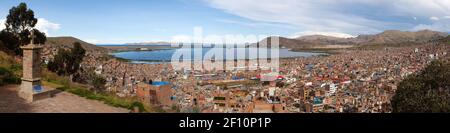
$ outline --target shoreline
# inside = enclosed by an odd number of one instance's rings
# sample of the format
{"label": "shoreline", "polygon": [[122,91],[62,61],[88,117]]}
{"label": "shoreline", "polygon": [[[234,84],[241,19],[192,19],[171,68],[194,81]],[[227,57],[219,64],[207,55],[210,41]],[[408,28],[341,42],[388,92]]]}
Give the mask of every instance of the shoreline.
{"label": "shoreline", "polygon": [[[116,56],[114,54],[118,53],[127,52],[151,52],[165,50],[180,49],[178,48],[168,48],[166,49],[159,49],[139,50],[112,50],[107,54],[112,58],[114,58],[120,61],[121,61],[132,64],[162,64],[172,62],[171,60],[138,60],[128,59]],[[300,52],[309,53],[320,54],[318,55],[313,55],[305,57],[305,56],[283,57],[279,58],[280,60],[289,59],[303,58],[320,57],[325,57],[341,53],[342,52],[338,52],[338,50],[346,50],[346,48],[328,49],[319,48],[305,49],[298,49],[284,48],[291,52]],[[257,59],[234,59],[235,62],[240,61],[244,61],[255,60]],[[191,62],[194,61],[199,61],[197,60],[190,60]],[[230,61],[233,59],[230,59],[226,61]]]}
{"label": "shoreline", "polygon": [[[120,57],[113,55],[115,53],[121,53],[119,52],[112,52],[107,54],[112,58],[117,59],[117,60],[132,64],[161,64],[173,62],[170,60],[138,60],[128,59]],[[317,53],[321,53],[318,55],[313,55],[305,57],[304,56],[286,57],[282,57],[278,59],[280,60],[290,59],[305,58],[324,57],[327,57],[336,54],[340,53],[339,52],[335,52],[333,53],[329,52],[313,51],[296,51],[290,50],[288,51],[296,52],[300,52]],[[242,61],[257,60],[259,59],[234,59],[234,62]],[[199,60],[184,60],[187,61],[192,61],[190,62],[201,61]],[[227,59],[229,60],[221,60],[224,61],[232,61],[232,59]],[[146,51],[131,51],[134,52],[144,52]],[[211,59],[207,59],[207,60],[212,61]],[[220,60],[214,60],[217,61],[222,61]],[[136,62],[141,62],[139,63],[134,63]],[[146,52],[151,52],[152,51],[148,51]],[[130,52],[129,50],[128,52]]]}

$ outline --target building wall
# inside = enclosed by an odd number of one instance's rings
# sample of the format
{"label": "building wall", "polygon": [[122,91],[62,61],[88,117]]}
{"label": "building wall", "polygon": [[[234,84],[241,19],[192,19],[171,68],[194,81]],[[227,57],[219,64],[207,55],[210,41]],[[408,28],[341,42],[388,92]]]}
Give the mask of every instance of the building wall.
{"label": "building wall", "polygon": [[137,85],[136,88],[136,95],[139,99],[140,101],[145,103],[147,104],[151,104],[150,99],[149,91],[146,85],[142,83],[141,83]]}
{"label": "building wall", "polygon": [[137,96],[143,103],[157,105],[170,106],[174,103],[173,102],[170,98],[171,98],[173,94],[173,89],[172,91],[171,85],[158,86],[154,86],[149,84],[143,83],[141,83],[136,86],[136,94]]}
{"label": "building wall", "polygon": [[163,85],[165,86],[155,87],[156,91],[157,99],[158,97],[157,101],[162,105],[167,106],[171,106],[173,103],[171,99],[170,99],[173,94],[173,91],[170,85]]}

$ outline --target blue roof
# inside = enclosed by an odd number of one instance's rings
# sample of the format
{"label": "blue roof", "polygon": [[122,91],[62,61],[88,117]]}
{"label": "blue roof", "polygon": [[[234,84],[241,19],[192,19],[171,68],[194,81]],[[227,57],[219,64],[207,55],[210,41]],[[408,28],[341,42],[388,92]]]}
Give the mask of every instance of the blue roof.
{"label": "blue roof", "polygon": [[313,104],[322,104],[323,103],[323,99],[316,97],[314,97]]}
{"label": "blue roof", "polygon": [[151,85],[156,86],[162,86],[170,84],[170,82],[158,82],[160,81],[157,82],[153,81]]}

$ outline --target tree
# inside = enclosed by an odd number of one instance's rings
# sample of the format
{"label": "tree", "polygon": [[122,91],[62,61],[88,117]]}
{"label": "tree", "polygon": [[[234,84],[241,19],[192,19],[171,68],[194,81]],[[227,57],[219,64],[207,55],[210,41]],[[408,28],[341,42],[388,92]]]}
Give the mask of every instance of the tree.
{"label": "tree", "polygon": [[104,92],[106,89],[105,84],[106,86],[106,79],[100,75],[99,75],[96,73],[94,68],[80,68],[78,72],[73,75],[74,78],[73,82],[77,82],[78,83],[91,85],[90,90],[94,91],[95,93],[100,92]]}
{"label": "tree", "polygon": [[59,75],[64,75],[68,73],[66,68],[67,68],[66,66],[69,59],[70,58],[68,53],[67,50],[60,48],[55,56],[53,60],[48,63],[48,66],[47,66],[50,71],[54,72]]}
{"label": "tree", "polygon": [[447,61],[433,61],[422,71],[420,73],[411,75],[406,78],[398,85],[396,93],[391,101],[392,105],[393,112],[450,112],[450,63]]}
{"label": "tree", "polygon": [[94,91],[97,92],[101,92],[105,90],[106,88],[105,89],[106,80],[102,77],[98,75],[94,75],[93,79],[92,80],[92,84],[94,88]]}
{"label": "tree", "polygon": [[76,73],[79,69],[81,63],[84,57],[86,52],[84,48],[82,48],[81,44],[79,42],[75,42],[74,45],[74,46],[71,50],[70,54],[69,55],[69,60],[71,60],[67,62],[68,66],[67,69],[67,73],[71,75],[72,74]]}
{"label": "tree", "polygon": [[30,32],[34,32],[34,35],[36,35],[34,42],[40,44],[44,44],[46,40],[46,35],[38,30],[34,28],[38,21],[39,20],[35,18],[33,10],[29,9],[25,3],[20,3],[19,5],[10,9],[6,20],[5,27],[6,27],[0,34],[0,39],[6,44],[8,49],[13,52],[17,55],[21,55],[22,51],[21,51],[20,47],[29,43],[31,39],[29,38]]}
{"label": "tree", "polygon": [[49,62],[47,68],[51,71],[56,73],[59,75],[66,75],[71,76],[77,72],[78,72],[81,63],[84,57],[86,52],[79,42],[75,42],[73,48],[69,51],[61,48],[59,49],[57,54],[52,61]]}
{"label": "tree", "polygon": [[5,46],[2,40],[0,38],[0,50],[5,49]]}
{"label": "tree", "polygon": [[1,50],[9,54],[14,54],[19,55],[21,53],[20,50],[18,41],[19,42],[17,38],[15,38],[13,34],[4,30],[3,30],[1,31],[0,32],[0,39],[3,43],[3,48],[5,48]]}

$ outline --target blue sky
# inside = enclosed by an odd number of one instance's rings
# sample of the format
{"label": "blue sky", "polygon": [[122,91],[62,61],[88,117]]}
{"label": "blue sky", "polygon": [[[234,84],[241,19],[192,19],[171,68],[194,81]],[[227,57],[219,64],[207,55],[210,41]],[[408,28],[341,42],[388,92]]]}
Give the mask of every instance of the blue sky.
{"label": "blue sky", "polygon": [[446,32],[450,32],[450,2],[446,0],[399,0],[395,1],[387,0],[274,0],[129,0],[125,1],[121,0],[1,0],[0,5],[0,22],[3,22],[10,8],[25,1],[39,19],[38,29],[45,31],[50,36],[73,36],[89,42],[102,44],[136,42],[161,41],[168,41],[178,37],[192,36],[194,27],[202,27],[204,36],[211,35],[278,35],[292,37],[314,34],[332,35],[342,37],[349,37],[361,34],[372,34],[391,29],[414,31],[424,29],[431,29]]}

